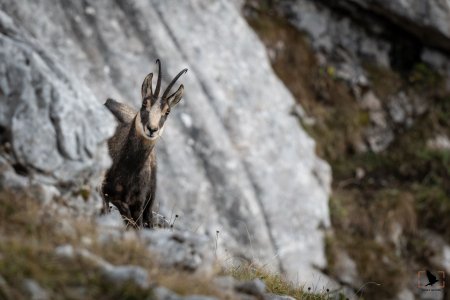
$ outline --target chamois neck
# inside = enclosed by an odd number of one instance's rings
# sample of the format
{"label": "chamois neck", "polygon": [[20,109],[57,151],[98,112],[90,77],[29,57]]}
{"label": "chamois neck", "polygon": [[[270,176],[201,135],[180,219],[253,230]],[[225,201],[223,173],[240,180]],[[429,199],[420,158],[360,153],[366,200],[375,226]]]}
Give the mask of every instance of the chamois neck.
{"label": "chamois neck", "polygon": [[[134,170],[143,168],[145,165],[145,163],[154,150],[155,142],[147,139],[143,136],[142,137],[143,132],[139,132],[139,126],[143,127],[142,126],[139,120],[135,117],[130,125],[130,128],[126,139],[121,150],[119,162],[117,167],[121,166],[121,168]],[[135,121],[139,121],[138,123]]]}

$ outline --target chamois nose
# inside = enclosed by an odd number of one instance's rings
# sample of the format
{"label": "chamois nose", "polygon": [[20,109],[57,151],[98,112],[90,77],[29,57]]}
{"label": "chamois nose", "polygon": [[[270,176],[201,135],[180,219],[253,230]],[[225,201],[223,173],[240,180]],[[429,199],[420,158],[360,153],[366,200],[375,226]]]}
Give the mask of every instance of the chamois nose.
{"label": "chamois nose", "polygon": [[147,124],[147,129],[148,129],[150,134],[152,134],[157,131],[158,131],[158,128],[154,127],[156,128],[153,128],[148,125]]}

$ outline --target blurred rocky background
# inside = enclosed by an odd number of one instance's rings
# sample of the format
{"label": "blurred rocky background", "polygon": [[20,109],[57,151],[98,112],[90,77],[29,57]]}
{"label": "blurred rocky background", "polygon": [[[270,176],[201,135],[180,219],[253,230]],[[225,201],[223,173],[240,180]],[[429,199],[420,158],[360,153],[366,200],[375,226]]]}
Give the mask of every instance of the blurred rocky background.
{"label": "blurred rocky background", "polygon": [[450,151],[450,71],[449,67],[450,17],[450,4],[446,1],[317,1],[299,0],[295,1],[248,1],[244,8],[244,15],[266,46],[274,71],[289,89],[299,104],[293,112],[317,143],[317,154],[330,163],[333,171],[332,191],[329,204],[332,229],[326,239],[327,274],[357,291],[364,283],[377,282],[364,287],[364,299],[448,299],[448,291],[424,291],[417,288],[417,272],[426,269],[449,272]]}
{"label": "blurred rocky background", "polygon": [[[146,290],[153,274],[140,259],[123,260],[127,252],[139,255],[141,248],[163,256],[159,263],[206,274],[212,273],[214,255],[225,265],[236,266],[255,263],[320,293],[314,297],[334,297],[337,290],[342,297],[372,299],[449,299],[447,288],[429,292],[417,287],[417,271],[431,270],[450,273],[450,58],[450,5],[447,1],[353,0],[331,1],[295,0],[249,1],[143,1],[21,1],[0,0],[0,187],[4,204],[3,219],[18,213],[8,199],[20,202],[19,192],[40,200],[40,210],[72,218],[90,218],[100,232],[83,240],[83,229],[69,223],[60,226],[66,230],[58,240],[43,240],[46,247],[56,247],[55,254],[65,259],[77,257],[92,264],[104,277],[129,280]],[[168,80],[185,66],[190,70],[183,80],[186,90],[184,99],[171,116],[158,147],[158,195],[155,210],[174,223],[174,233],[164,231],[133,233],[122,230],[119,216],[99,216],[101,202],[97,190],[109,161],[105,141],[114,132],[115,122],[103,105],[108,96],[139,108],[139,88],[146,74],[155,70],[156,57],[162,60],[164,78]],[[25,290],[52,298],[51,288],[32,271],[1,262],[28,253],[6,238],[0,253],[0,288],[6,296],[16,295],[7,287],[19,278]],[[212,285],[233,287],[228,297],[242,297],[242,290],[259,299],[274,292],[266,275],[256,272],[257,278],[266,279],[267,291],[260,281],[243,287],[223,277]],[[155,295],[168,300],[175,296],[161,287]],[[8,220],[2,227],[6,236],[15,230]],[[38,238],[42,231],[24,231],[23,236]],[[156,284],[172,287],[177,285],[165,277]],[[70,227],[83,242],[78,246]],[[106,247],[124,256],[108,254]],[[125,267],[131,262],[141,267]]]}

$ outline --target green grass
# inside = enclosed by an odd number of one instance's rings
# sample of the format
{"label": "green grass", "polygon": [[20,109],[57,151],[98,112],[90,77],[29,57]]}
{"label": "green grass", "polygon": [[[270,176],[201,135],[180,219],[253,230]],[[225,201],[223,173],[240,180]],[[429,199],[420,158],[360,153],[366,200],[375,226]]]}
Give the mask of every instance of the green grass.
{"label": "green grass", "polygon": [[[229,268],[224,271],[224,275],[229,275],[241,281],[247,281],[255,279],[261,279],[266,284],[266,288],[269,293],[284,295],[286,295],[302,300],[315,300],[330,299],[328,291],[315,291],[310,288],[298,285],[288,280],[280,274],[272,272],[263,267],[252,264],[241,264],[241,265]],[[312,290],[309,293],[308,289]]]}

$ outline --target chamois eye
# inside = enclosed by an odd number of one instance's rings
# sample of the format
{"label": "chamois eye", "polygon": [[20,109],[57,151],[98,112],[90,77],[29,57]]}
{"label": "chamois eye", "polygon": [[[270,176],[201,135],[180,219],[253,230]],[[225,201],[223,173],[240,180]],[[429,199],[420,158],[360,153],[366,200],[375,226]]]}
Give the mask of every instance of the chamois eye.
{"label": "chamois eye", "polygon": [[170,110],[167,110],[165,114],[167,116],[170,112]]}

